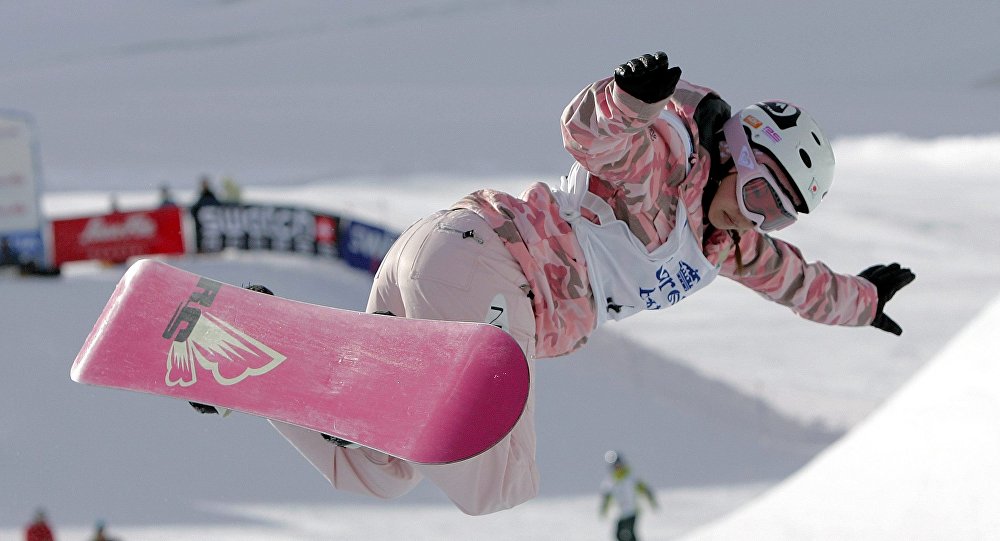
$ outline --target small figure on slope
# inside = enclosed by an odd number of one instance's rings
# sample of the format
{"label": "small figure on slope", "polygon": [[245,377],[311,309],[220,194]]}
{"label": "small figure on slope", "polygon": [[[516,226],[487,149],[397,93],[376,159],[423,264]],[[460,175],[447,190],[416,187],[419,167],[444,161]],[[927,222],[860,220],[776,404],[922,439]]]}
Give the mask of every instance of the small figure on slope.
{"label": "small figure on slope", "polygon": [[615,451],[608,451],[605,455],[605,461],[610,465],[610,471],[602,486],[602,498],[600,512],[602,518],[606,516],[612,504],[616,504],[618,509],[618,518],[614,532],[616,541],[637,541],[636,531],[636,523],[639,513],[638,497],[645,498],[652,509],[657,509],[658,505],[654,494],[644,482],[633,475],[630,468],[625,462],[621,454]]}
{"label": "small figure on slope", "polygon": [[25,541],[54,541],[54,536],[52,531],[47,522],[47,518],[43,509],[38,509],[31,523],[25,528]]}

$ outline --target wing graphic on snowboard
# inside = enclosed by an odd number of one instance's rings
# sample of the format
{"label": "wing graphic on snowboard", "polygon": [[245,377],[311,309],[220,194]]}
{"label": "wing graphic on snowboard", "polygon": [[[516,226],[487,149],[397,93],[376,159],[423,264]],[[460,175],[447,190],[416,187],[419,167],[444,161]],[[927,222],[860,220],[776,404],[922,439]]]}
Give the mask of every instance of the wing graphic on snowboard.
{"label": "wing graphic on snowboard", "polygon": [[188,387],[197,382],[197,365],[211,372],[216,382],[227,386],[236,384],[251,376],[266,374],[284,361],[287,357],[225,321],[203,310],[212,305],[222,284],[206,278],[200,278],[195,291],[177,308],[162,336],[173,341],[167,353],[165,382],[167,386]]}
{"label": "wing graphic on snowboard", "polygon": [[197,382],[196,364],[213,373],[215,381],[222,385],[235,385],[248,377],[265,374],[277,366],[287,357],[224,321],[208,313],[202,313],[185,341],[174,341],[168,351],[166,381],[167,386],[181,385],[186,387]]}

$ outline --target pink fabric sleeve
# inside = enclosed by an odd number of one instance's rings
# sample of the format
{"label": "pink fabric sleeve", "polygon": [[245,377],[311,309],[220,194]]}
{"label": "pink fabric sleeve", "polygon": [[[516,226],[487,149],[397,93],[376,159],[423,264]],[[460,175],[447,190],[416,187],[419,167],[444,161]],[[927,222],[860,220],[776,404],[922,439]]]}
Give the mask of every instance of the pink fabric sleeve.
{"label": "pink fabric sleeve", "polygon": [[564,110],[562,117],[562,134],[565,147],[574,158],[589,171],[607,180],[616,181],[645,182],[652,178],[662,178],[667,176],[666,146],[662,140],[651,135],[649,128],[669,101],[647,104],[617,89],[611,77],[596,82],[581,91]]}
{"label": "pink fabric sleeve", "polygon": [[740,243],[744,268],[743,275],[737,275],[735,252],[730,254],[723,266],[722,274],[743,284],[775,302],[789,307],[803,318],[828,325],[863,326],[870,324],[874,317],[878,302],[877,291],[871,283],[857,276],[836,273],[822,262],[807,262],[798,248],[791,244],[776,238],[751,231],[743,235]]}

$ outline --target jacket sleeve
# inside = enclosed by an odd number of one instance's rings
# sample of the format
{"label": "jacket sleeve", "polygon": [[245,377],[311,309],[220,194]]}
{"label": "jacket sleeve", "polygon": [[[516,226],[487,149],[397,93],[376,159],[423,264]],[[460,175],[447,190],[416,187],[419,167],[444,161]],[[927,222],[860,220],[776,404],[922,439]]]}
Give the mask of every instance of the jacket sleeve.
{"label": "jacket sleeve", "polygon": [[836,273],[822,262],[807,262],[798,248],[791,244],[755,231],[749,231],[741,237],[740,247],[742,252],[743,272],[739,273],[736,267],[735,251],[731,252],[722,267],[722,274],[739,282],[775,302],[787,306],[802,317],[822,324],[849,326],[864,326],[870,324],[876,313],[878,298],[876,289],[871,283],[857,276]]}
{"label": "jacket sleeve", "polygon": [[659,138],[651,136],[649,128],[666,105],[669,98],[653,104],[647,104],[618,89],[612,77],[600,80],[582,90],[564,110],[561,120],[564,146],[575,159],[589,171],[608,181],[642,182],[665,174],[667,148]]}

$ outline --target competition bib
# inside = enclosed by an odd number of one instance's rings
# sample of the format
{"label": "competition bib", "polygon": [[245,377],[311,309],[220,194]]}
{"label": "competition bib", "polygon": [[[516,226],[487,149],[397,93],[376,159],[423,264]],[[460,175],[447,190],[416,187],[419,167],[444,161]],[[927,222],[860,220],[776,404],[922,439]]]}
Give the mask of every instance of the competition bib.
{"label": "competition bib", "polygon": [[[589,174],[576,162],[567,176],[562,178],[560,188],[553,191],[563,216],[573,227],[587,260],[589,280],[597,306],[598,325],[610,319],[620,320],[644,310],[656,310],[670,307],[693,294],[712,281],[719,274],[719,268],[707,260],[688,221],[686,207],[679,201],[673,230],[664,244],[650,252],[631,232],[625,223],[616,219],[609,204],[587,190]],[[580,208],[586,208],[598,216],[600,223],[595,223],[581,217]]]}

